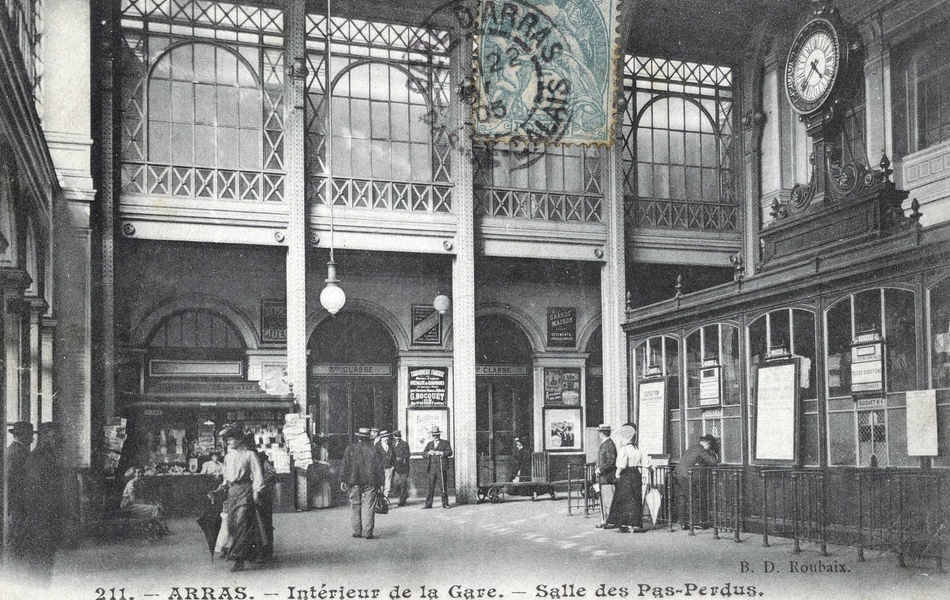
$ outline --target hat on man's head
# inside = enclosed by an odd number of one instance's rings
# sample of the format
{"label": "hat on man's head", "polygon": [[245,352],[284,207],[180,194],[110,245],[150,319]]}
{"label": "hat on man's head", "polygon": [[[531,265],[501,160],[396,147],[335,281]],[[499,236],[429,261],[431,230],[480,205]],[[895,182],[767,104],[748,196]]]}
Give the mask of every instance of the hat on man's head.
{"label": "hat on man's head", "polygon": [[20,421],[9,424],[9,432],[15,436],[34,435],[34,428],[30,422],[23,421]]}
{"label": "hat on man's head", "polygon": [[441,432],[439,427],[437,426],[433,426],[430,431],[430,434],[436,436],[441,435]]}
{"label": "hat on man's head", "polygon": [[382,438],[388,437],[392,434],[388,430],[384,429],[379,432],[379,437]]}
{"label": "hat on man's head", "polygon": [[716,437],[710,434],[705,434],[699,438],[701,442],[702,441],[706,441],[712,444],[716,444],[718,441]]}
{"label": "hat on man's head", "polygon": [[219,437],[223,440],[234,439],[240,439],[243,435],[243,427],[238,423],[230,423],[225,425],[219,433]]}
{"label": "hat on man's head", "polygon": [[401,438],[402,436],[401,432],[400,430],[396,430],[391,434],[396,438]]}
{"label": "hat on man's head", "polygon": [[604,433],[610,434],[612,430],[611,426],[607,424],[600,424],[597,429],[601,432],[606,432]]}
{"label": "hat on man's head", "polygon": [[371,429],[364,427],[360,427],[356,432],[355,436],[366,438],[370,437],[371,433]]}

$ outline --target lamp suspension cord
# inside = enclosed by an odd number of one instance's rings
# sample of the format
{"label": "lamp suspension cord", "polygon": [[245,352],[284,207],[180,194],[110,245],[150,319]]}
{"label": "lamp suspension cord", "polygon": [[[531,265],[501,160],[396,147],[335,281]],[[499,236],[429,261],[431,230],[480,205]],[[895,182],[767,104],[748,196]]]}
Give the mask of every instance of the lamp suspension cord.
{"label": "lamp suspension cord", "polygon": [[331,75],[332,53],[332,43],[331,0],[327,0],[326,20],[327,24],[326,33],[326,65],[327,109],[326,155],[327,159],[326,172],[326,196],[329,206],[330,261],[334,262],[334,199],[332,175],[333,167],[333,136],[332,131],[333,125],[332,112],[332,79]]}

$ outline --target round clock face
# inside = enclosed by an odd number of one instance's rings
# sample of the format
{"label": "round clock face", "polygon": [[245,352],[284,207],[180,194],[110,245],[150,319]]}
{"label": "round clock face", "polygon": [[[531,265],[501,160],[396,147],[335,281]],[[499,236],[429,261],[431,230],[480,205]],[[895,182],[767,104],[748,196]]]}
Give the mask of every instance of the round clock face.
{"label": "round clock face", "polygon": [[802,114],[810,114],[822,108],[830,96],[840,71],[842,59],[839,37],[834,27],[825,19],[814,19],[805,25],[796,37],[790,51],[786,65],[786,92],[793,109]]}

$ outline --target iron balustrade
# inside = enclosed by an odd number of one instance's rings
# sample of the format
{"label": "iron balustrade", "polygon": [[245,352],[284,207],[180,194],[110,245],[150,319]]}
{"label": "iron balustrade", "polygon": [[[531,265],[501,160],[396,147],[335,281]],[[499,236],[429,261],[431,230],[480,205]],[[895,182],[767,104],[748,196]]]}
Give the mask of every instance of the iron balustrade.
{"label": "iron balustrade", "polygon": [[720,539],[720,532],[733,532],[735,542],[740,542],[740,536],[743,520],[742,516],[744,472],[742,466],[718,466],[710,469],[711,489],[710,495],[711,503],[711,517],[714,539]]}
{"label": "iron balustrade", "polygon": [[596,462],[582,464],[567,464],[568,484],[568,514],[572,515],[575,508],[579,511],[583,508],[585,517],[589,517],[591,512],[600,509],[600,497],[598,492],[594,490]]}
{"label": "iron balustrade", "polygon": [[864,548],[894,551],[897,555],[900,566],[906,566],[905,557],[909,556],[919,560],[927,558],[936,559],[941,573],[944,569],[942,557],[946,545],[947,531],[947,520],[950,515],[950,509],[947,505],[950,480],[946,475],[932,472],[885,470],[857,472],[859,525],[858,560],[865,561]]}
{"label": "iron balustrade", "polygon": [[794,553],[801,553],[801,540],[820,544],[822,556],[827,556],[827,517],[825,507],[825,480],[823,471],[785,468],[787,469],[764,469],[760,475],[764,486],[762,498],[763,538],[763,546],[768,547],[770,530],[775,535],[792,538],[794,542]]}
{"label": "iron balustrade", "polygon": [[697,527],[705,529],[711,527],[711,504],[709,490],[712,477],[712,467],[691,467],[689,473],[687,490],[688,498],[687,510],[688,518],[688,526],[691,536],[695,535],[695,531]]}

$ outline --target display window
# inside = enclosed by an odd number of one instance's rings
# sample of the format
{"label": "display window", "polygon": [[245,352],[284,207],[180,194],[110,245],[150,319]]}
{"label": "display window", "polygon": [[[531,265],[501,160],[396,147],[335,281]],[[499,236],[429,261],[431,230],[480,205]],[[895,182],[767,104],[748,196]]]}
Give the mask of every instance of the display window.
{"label": "display window", "polygon": [[731,324],[718,323],[705,325],[694,330],[685,337],[685,372],[687,412],[686,438],[689,443],[705,434],[713,434],[720,442],[720,461],[727,463],[738,463],[742,461],[741,409],[739,328]]}
{"label": "display window", "polygon": [[[682,454],[681,426],[682,418],[680,381],[681,381],[680,343],[677,338],[670,336],[656,336],[645,340],[634,346],[633,357],[633,373],[635,401],[636,410],[631,410],[631,418],[636,420],[644,432],[650,431],[646,422],[655,419],[659,420],[663,433],[657,445],[663,450],[658,454],[669,454],[672,459],[677,460]],[[654,417],[650,406],[655,406],[661,413]]]}
{"label": "display window", "polygon": [[815,313],[810,310],[794,308],[782,308],[756,317],[748,324],[749,424],[752,431],[756,410],[755,401],[757,367],[763,365],[770,357],[794,359],[798,365],[798,383],[802,409],[799,419],[801,430],[801,460],[804,465],[815,466],[820,463],[820,444],[818,410],[816,322]]}
{"label": "display window", "polygon": [[833,465],[870,467],[915,466],[919,464],[918,459],[907,455],[906,432],[906,409],[902,392],[918,389],[916,295],[914,291],[893,287],[864,290],[850,294],[833,303],[825,312],[826,347],[825,368],[827,394],[829,463]]}

